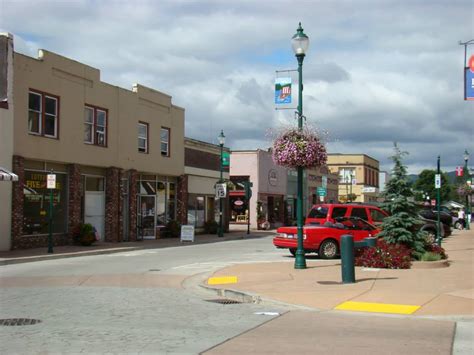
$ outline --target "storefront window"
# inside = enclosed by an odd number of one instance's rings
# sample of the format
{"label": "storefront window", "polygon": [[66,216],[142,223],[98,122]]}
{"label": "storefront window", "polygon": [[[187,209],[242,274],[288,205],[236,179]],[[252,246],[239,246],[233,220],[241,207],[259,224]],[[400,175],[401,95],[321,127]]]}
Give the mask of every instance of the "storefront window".
{"label": "storefront window", "polygon": [[176,194],[176,184],[174,183],[168,183],[168,192],[167,205],[168,203],[167,216],[168,220],[172,220],[175,219],[175,214]]}
{"label": "storefront window", "polygon": [[166,184],[163,182],[158,182],[157,185],[157,207],[156,211],[157,215],[157,225],[165,225],[167,221],[166,220]]}
{"label": "storefront window", "polygon": [[[49,230],[50,190],[46,188],[46,177],[48,173],[44,172],[39,172],[25,171],[25,185],[23,189],[24,197],[24,209],[23,232],[26,235],[39,234],[47,234]],[[67,233],[67,174],[56,174],[56,189],[53,190],[53,233]]]}
{"label": "storefront window", "polygon": [[192,224],[196,227],[203,227],[205,220],[205,197],[203,196],[189,195],[188,200],[188,224]]}

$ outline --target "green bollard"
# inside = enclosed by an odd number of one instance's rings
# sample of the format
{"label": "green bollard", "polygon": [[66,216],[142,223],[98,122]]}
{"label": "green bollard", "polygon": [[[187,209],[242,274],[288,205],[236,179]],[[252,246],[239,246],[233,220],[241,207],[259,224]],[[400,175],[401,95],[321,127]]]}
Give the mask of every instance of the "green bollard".
{"label": "green bollard", "polygon": [[365,238],[364,241],[365,242],[367,247],[376,247],[377,239],[376,237],[367,237],[369,238]]}
{"label": "green bollard", "polygon": [[354,254],[354,241],[352,235],[343,235],[341,238],[341,260],[342,282],[345,283],[355,283],[355,277]]}

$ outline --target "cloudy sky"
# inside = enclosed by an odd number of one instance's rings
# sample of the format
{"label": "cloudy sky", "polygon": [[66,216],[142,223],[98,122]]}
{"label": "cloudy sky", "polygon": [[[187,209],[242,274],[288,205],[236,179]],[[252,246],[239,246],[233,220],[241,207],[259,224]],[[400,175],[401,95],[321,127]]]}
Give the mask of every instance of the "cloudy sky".
{"label": "cloudy sky", "polygon": [[424,168],[435,168],[437,155],[441,155],[443,170],[452,170],[463,163],[463,152],[467,147],[474,163],[474,102],[463,101],[463,78],[464,48],[458,42],[474,39],[474,0],[342,0],[312,1],[308,0],[198,1],[185,0],[127,1],[86,0],[82,1],[0,0],[0,31],[14,33],[16,51],[36,57],[41,47],[100,69],[103,81],[130,89],[133,83],[139,83],[167,93],[173,97],[173,103],[186,109],[186,136],[214,143],[222,128],[226,134],[226,145],[235,150],[265,148],[271,145],[268,132],[284,125],[296,125],[293,111],[274,111],[274,91],[275,70],[293,69],[297,66],[290,41],[300,21],[310,40],[310,47],[304,62],[304,113],[308,123],[328,132],[328,150],[332,153],[364,153],[379,160],[383,169],[390,170],[394,140],[410,155],[404,160],[412,174]]}

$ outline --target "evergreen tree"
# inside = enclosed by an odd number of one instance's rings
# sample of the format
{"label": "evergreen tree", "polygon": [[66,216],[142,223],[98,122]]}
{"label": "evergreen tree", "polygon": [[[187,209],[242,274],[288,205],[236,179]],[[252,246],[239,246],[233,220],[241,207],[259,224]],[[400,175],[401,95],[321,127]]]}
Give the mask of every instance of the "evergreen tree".
{"label": "evergreen tree", "polygon": [[406,152],[402,152],[394,142],[394,149],[395,153],[391,158],[394,163],[391,175],[391,179],[387,182],[383,196],[385,201],[382,205],[383,209],[390,213],[389,217],[385,218],[382,224],[382,231],[377,235],[383,237],[386,242],[392,244],[403,244],[409,247],[416,253],[423,253],[426,242],[426,233],[418,231],[422,222],[418,216],[415,203],[410,200],[412,196],[412,191],[408,180],[406,167],[402,163],[403,156],[409,154]]}

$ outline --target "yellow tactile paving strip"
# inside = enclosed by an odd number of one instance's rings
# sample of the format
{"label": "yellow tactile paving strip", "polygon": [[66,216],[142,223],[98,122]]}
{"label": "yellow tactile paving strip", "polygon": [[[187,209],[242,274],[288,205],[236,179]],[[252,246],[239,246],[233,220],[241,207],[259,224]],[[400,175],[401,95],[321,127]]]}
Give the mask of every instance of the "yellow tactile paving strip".
{"label": "yellow tactile paving strip", "polygon": [[212,285],[229,284],[237,283],[238,279],[237,280],[237,276],[224,276],[220,277],[212,277],[208,279],[208,285]]}
{"label": "yellow tactile paving strip", "polygon": [[340,310],[353,311],[366,312],[379,313],[402,314],[412,314],[418,310],[421,306],[412,305],[390,304],[379,303],[357,302],[349,301],[340,304],[333,309]]}

